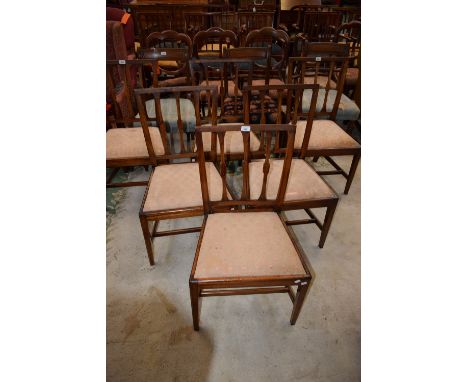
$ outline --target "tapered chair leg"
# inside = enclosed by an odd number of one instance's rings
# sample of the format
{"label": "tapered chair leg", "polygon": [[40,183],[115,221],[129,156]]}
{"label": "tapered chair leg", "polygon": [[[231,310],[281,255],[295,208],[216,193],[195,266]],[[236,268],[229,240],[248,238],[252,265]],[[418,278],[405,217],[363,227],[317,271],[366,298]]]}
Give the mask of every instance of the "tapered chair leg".
{"label": "tapered chair leg", "polygon": [[299,285],[297,290],[295,299],[293,304],[293,308],[290,320],[290,324],[293,325],[295,324],[297,319],[299,315],[304,301],[308,290],[311,283],[308,281],[306,285]]}
{"label": "tapered chair leg", "polygon": [[355,154],[353,157],[346,184],[344,192],[344,194],[348,194],[349,190],[355,174],[357,167],[359,163],[360,158],[360,154]]}
{"label": "tapered chair leg", "polygon": [[323,248],[326,239],[332,222],[337,205],[339,199],[335,199],[337,200],[331,205],[327,207],[326,216],[325,214],[324,222],[322,227],[321,234],[319,242],[319,248]]}
{"label": "tapered chair leg", "polygon": [[191,305],[192,310],[193,326],[194,330],[197,331],[199,330],[199,325],[201,305],[201,299],[199,295],[199,289],[197,284],[193,282],[189,282]]}
{"label": "tapered chair leg", "polygon": [[314,156],[313,158],[313,162],[316,163],[318,160],[320,156]]}
{"label": "tapered chair leg", "polygon": [[140,215],[140,221],[143,234],[147,252],[148,258],[151,266],[155,264],[153,251],[152,238],[149,229],[148,221],[144,215]]}

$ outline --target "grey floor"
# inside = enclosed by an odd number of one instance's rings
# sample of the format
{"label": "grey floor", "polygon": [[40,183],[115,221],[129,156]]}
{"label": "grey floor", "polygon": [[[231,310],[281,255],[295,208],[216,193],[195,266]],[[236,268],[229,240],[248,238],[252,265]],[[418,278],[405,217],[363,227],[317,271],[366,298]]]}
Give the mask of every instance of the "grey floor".
{"label": "grey floor", "polygon": [[[326,180],[340,194],[340,200],[327,241],[323,249],[318,249],[319,229],[313,225],[295,226],[294,230],[316,274],[316,278],[295,326],[290,326],[289,320],[292,304],[287,294],[220,297],[207,298],[203,300],[200,332],[194,332],[192,326],[188,279],[199,234],[191,234],[158,238],[155,243],[157,253],[156,266],[149,266],[138,217],[144,187],[137,187],[108,191],[107,238],[107,381],[322,381],[339,382],[360,381],[360,166],[349,194],[343,196],[344,180],[341,176],[327,176]],[[161,223],[161,229],[201,224],[201,217]],[[147,177],[143,169],[138,169],[129,176],[135,179]],[[349,166],[351,158],[335,158],[340,165]],[[290,212],[288,216],[307,216],[302,212]],[[325,163],[321,158],[317,166],[324,167]],[[323,218],[324,211],[318,210],[317,215]]]}

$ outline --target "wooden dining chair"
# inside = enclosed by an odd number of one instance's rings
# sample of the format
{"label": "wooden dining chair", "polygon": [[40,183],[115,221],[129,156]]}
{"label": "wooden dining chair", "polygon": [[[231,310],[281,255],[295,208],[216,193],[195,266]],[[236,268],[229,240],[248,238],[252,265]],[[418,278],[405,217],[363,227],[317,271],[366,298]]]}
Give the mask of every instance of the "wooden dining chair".
{"label": "wooden dining chair", "polygon": [[[298,121],[294,146],[295,152],[300,158],[313,157],[315,163],[322,155],[335,169],[316,172],[321,175],[342,175],[346,180],[344,194],[348,193],[354,177],[361,155],[361,145],[354,139],[336,122],[339,109],[342,107],[342,95],[347,66],[349,61],[349,57],[329,56],[317,56],[315,57],[294,57],[289,59],[288,72],[290,76],[288,82],[305,83],[304,76],[312,74],[313,84],[319,84],[319,77],[326,77],[326,84],[322,82],[319,90],[314,121]],[[352,161],[348,173],[331,158],[335,156],[348,156],[352,156]],[[302,112],[308,112],[312,95],[305,90],[302,101]],[[293,74],[299,73],[298,77],[292,78]],[[337,82],[333,82],[333,78],[337,78]]]}
{"label": "wooden dining chair", "polygon": [[[337,109],[336,119],[349,126],[360,118],[360,108],[356,102],[345,94],[345,88],[348,77],[349,66],[359,63],[359,56],[355,56],[356,50],[351,52],[350,44],[346,43],[328,42],[306,43],[303,45],[302,57],[309,57],[313,60],[319,60],[325,57],[339,57],[339,60],[335,60],[335,68],[329,86],[333,89],[330,93],[327,102],[327,106],[331,111],[334,100],[339,97],[338,111]],[[319,73],[315,73],[316,63],[310,65],[306,64],[303,79],[300,80],[305,83],[314,83],[316,80],[324,89],[327,85],[329,70],[329,61],[323,60],[323,64],[318,67]],[[342,72],[345,76],[343,90],[336,89],[336,85]],[[319,100],[318,105],[322,105],[324,101],[323,97],[326,91],[322,90],[319,95]],[[342,62],[347,56],[348,62],[345,71]],[[301,65],[296,66],[296,70],[300,70],[305,66]]]}
{"label": "wooden dining chair", "polygon": [[[314,275],[295,235],[286,225],[282,213],[292,156],[295,126],[290,124],[282,125],[257,125],[245,126],[235,125],[196,127],[197,146],[201,148],[198,154],[204,213],[204,219],[189,280],[193,325],[195,331],[199,330],[201,300],[206,297],[255,294],[288,293],[293,305],[290,321],[291,325],[295,324],[313,280]],[[249,140],[251,131],[259,133],[264,132],[270,139],[277,131],[284,131],[287,135],[287,145],[277,194],[271,199],[266,190],[267,179],[270,169],[272,148],[267,145],[264,149],[265,157],[263,172],[262,190],[259,196],[252,197],[249,188]],[[237,200],[229,200],[227,196],[226,165],[224,154],[224,139],[228,132],[242,133],[244,148],[244,175],[241,199]],[[221,159],[220,170],[223,187],[223,195],[221,200],[215,201],[209,191],[202,136],[205,131],[214,134],[219,142]],[[298,287],[295,294],[293,287]]]}
{"label": "wooden dining chair", "polygon": [[[178,134],[177,138],[179,149],[172,150],[170,154],[161,156],[160,159],[166,159],[166,163],[155,166],[150,176],[149,182],[141,206],[139,216],[150,266],[155,264],[155,253],[153,241],[157,237],[197,232],[202,228],[198,227],[158,231],[159,221],[204,215],[198,164],[193,162],[197,157],[194,148],[194,142],[185,142],[185,132],[182,113],[178,107]],[[216,86],[206,87],[180,86],[182,87],[139,89],[135,90],[141,121],[144,131],[149,130],[148,115],[148,103],[144,101],[149,95],[156,106],[155,107],[159,126],[164,130],[165,122],[163,117],[161,101],[166,97],[174,98],[179,106],[184,97],[193,103],[197,125],[205,123],[216,124],[216,106],[217,90]],[[211,162],[205,162],[210,195],[215,200],[220,200],[222,195],[222,181],[216,166]],[[199,106],[200,94],[203,90],[213,97],[212,109],[206,118],[201,117]]]}
{"label": "wooden dining chair", "polygon": [[186,34],[182,33],[172,30],[166,30],[159,32],[154,32],[150,34],[145,38],[144,43],[144,48],[153,48],[151,47],[160,48],[186,48],[188,52],[190,57],[192,53],[192,41],[190,37]]}
{"label": "wooden dining chair", "polygon": [[[254,60],[269,56],[267,48],[238,48],[234,50],[241,56],[240,51],[254,51],[259,53],[259,55],[251,54],[254,58],[239,58],[234,54],[235,58],[226,57],[219,59],[213,59],[191,60],[191,67],[192,79],[198,79],[198,84],[205,84],[216,85],[220,94],[218,103],[220,106],[217,117],[220,124],[226,123],[241,122],[244,120],[244,109],[242,93],[242,87],[246,84],[252,84]],[[225,155],[228,161],[239,160],[243,158],[243,149],[242,134],[235,132],[226,132],[225,147]],[[204,149],[207,155],[209,153],[211,160],[215,160],[214,151],[216,148],[216,142],[212,134],[206,132],[202,134],[204,142]],[[250,142],[252,151],[255,152],[260,149],[260,143],[257,137],[252,132]],[[212,80],[208,68],[214,64],[220,79]],[[207,105],[202,97],[202,107]]]}
{"label": "wooden dining chair", "polygon": [[159,73],[153,73],[151,65],[148,65],[144,74],[150,77],[145,79],[157,87],[186,86],[191,84],[189,63],[190,55],[187,48],[181,48],[151,47],[153,48],[139,49],[137,53],[138,58],[149,59],[153,59],[158,61]]}
{"label": "wooden dining chair", "polygon": [[[135,88],[144,87],[143,74],[143,65],[151,65],[157,73],[157,60],[151,59],[141,60],[107,60],[106,66],[107,80],[107,90],[111,97],[112,112],[108,121],[111,127],[106,133],[106,167],[112,170],[106,180],[106,187],[125,187],[146,185],[148,181],[122,182],[111,182],[122,168],[131,169],[137,166],[143,166],[147,169],[157,163],[157,156],[167,154],[169,150],[165,134],[157,127],[146,129],[138,126],[140,119],[136,111],[136,105],[134,95]],[[134,68],[138,75],[133,77]],[[155,118],[150,119],[154,122]]]}
{"label": "wooden dining chair", "polygon": [[[286,225],[316,224],[321,232],[319,247],[323,249],[339,199],[334,190],[320,177],[309,163],[302,158],[292,158],[290,174],[283,203],[283,210],[303,210],[310,218],[286,221]],[[250,107],[253,95],[257,94],[260,101],[270,92],[274,91],[278,93],[278,110],[285,110],[277,114],[277,123],[290,123],[294,125],[299,123],[298,119],[305,114],[302,109],[304,91],[312,92],[311,103],[308,109],[306,124],[312,124],[315,116],[316,104],[319,91],[319,84],[286,84],[284,85],[256,86],[245,86],[242,93],[246,99],[245,104]],[[254,160],[249,163],[249,180],[251,196],[256,197],[260,195],[262,189],[261,174],[263,170],[264,160]],[[284,160],[280,158],[270,161],[270,173],[267,179],[266,192],[272,198],[277,192]],[[285,150],[281,148],[281,137],[278,132],[274,137],[275,143],[275,153],[283,155]],[[310,209],[327,208],[324,220],[320,221]],[[260,120],[264,124],[266,109],[262,108],[256,112],[261,113]],[[263,133],[260,137],[261,142],[265,142],[267,138]],[[252,115],[251,110],[246,115]]]}
{"label": "wooden dining chair", "polygon": [[[268,47],[271,51],[271,68],[269,68],[269,79],[268,84],[275,85],[281,85],[285,83],[285,70],[287,66],[290,40],[288,34],[284,31],[279,29],[275,29],[271,27],[266,27],[252,31],[246,36],[245,47]],[[252,85],[263,85],[262,80],[254,80]]]}
{"label": "wooden dining chair", "polygon": [[349,56],[353,58],[350,60],[346,75],[344,87],[344,93],[348,94],[352,94],[357,85],[358,80],[360,73],[359,61],[361,52],[361,23],[357,19],[341,25],[337,31],[334,42],[349,45]]}
{"label": "wooden dining chair", "polygon": [[218,27],[214,27],[203,31],[198,32],[193,39],[193,58],[197,59],[206,58],[219,58],[223,57],[223,50],[233,48],[239,46],[239,41],[236,34],[230,30],[225,30]]}

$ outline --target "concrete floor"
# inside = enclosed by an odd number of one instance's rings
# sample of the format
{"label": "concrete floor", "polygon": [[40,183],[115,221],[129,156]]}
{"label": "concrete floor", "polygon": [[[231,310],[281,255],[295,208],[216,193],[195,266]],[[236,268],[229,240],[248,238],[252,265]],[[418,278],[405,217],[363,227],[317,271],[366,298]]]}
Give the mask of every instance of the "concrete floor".
{"label": "concrete floor", "polygon": [[[340,382],[360,380],[360,170],[359,167],[349,195],[342,195],[345,182],[341,176],[327,176],[326,180],[340,194],[340,201],[324,249],[318,249],[319,230],[315,225],[295,226],[294,230],[316,274],[316,278],[295,326],[290,326],[289,321],[292,305],[287,294],[221,297],[203,299],[200,332],[193,332],[188,281],[197,242],[198,233],[156,239],[157,263],[154,267],[149,266],[138,217],[144,187],[138,187],[108,191],[107,240],[107,381],[319,381]],[[185,227],[201,223],[201,217],[161,223],[161,230],[170,227]],[[147,177],[143,169],[138,169],[129,176],[135,179]],[[340,165],[349,166],[351,158],[335,158]],[[288,216],[307,216],[302,212],[291,212]],[[325,212],[318,210],[317,215],[322,218]],[[326,166],[321,158],[317,166]]]}

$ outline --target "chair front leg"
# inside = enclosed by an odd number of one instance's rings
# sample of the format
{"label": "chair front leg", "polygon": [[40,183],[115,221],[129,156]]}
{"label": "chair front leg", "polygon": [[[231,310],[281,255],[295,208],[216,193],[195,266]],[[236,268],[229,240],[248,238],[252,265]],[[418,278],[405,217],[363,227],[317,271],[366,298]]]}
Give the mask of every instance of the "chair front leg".
{"label": "chair front leg", "polygon": [[348,194],[349,190],[355,174],[357,167],[359,163],[360,157],[361,156],[360,153],[354,155],[352,161],[347,180],[344,192],[344,194]]}
{"label": "chair front leg", "polygon": [[[146,248],[149,261],[151,266],[155,265],[153,250],[152,240],[152,236],[149,229],[149,223],[145,215],[140,214],[140,221],[143,234]],[[157,222],[154,223],[157,224]]]}
{"label": "chair front leg", "polygon": [[194,330],[197,331],[199,330],[199,323],[200,317],[201,303],[200,290],[198,286],[198,283],[191,281],[190,280],[189,284],[191,303],[192,312],[193,326]]}
{"label": "chair front leg", "polygon": [[308,280],[305,285],[300,284],[298,287],[293,305],[293,308],[290,320],[290,325],[295,325],[297,319],[299,315],[308,290],[312,281]]}
{"label": "chair front leg", "polygon": [[326,213],[323,224],[321,232],[321,234],[319,242],[319,248],[323,248],[326,239],[333,219],[336,208],[338,203],[338,199],[336,199],[333,204],[327,207]]}

